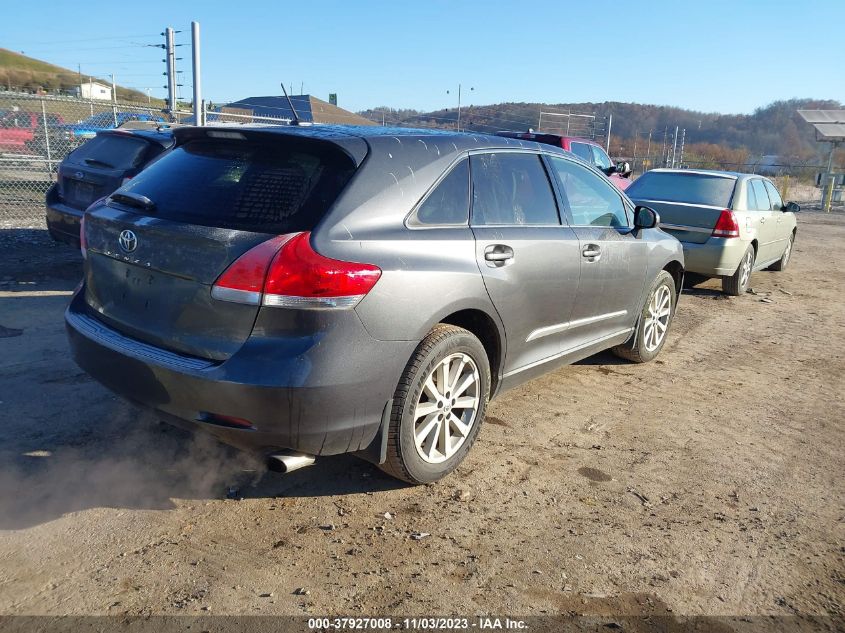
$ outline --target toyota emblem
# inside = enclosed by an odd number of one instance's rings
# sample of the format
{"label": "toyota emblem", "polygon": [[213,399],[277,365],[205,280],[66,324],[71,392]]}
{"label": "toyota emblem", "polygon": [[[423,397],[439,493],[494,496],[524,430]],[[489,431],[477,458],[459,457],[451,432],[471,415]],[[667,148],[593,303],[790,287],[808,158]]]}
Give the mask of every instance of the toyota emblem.
{"label": "toyota emblem", "polygon": [[120,247],[124,252],[129,253],[134,252],[137,247],[137,238],[133,231],[129,230],[123,230],[120,234],[118,240]]}

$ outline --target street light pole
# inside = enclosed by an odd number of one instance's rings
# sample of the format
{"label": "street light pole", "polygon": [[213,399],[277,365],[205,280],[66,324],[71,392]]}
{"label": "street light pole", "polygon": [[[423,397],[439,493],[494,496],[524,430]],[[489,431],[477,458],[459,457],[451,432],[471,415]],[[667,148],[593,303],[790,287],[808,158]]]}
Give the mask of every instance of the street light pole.
{"label": "street light pole", "polygon": [[[461,130],[461,120],[462,100],[461,102],[462,94],[462,85],[460,82],[458,85],[458,94],[457,123],[457,131],[460,132]],[[470,91],[474,91],[474,87],[470,87]],[[447,94],[451,93],[447,89]]]}

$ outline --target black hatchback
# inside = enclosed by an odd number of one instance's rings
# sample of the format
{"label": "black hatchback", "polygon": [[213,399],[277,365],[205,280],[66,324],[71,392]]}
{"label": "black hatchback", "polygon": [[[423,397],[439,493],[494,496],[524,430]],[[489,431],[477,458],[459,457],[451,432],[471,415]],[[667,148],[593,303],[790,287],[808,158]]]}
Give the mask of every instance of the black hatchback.
{"label": "black hatchback", "polygon": [[57,182],[46,192],[46,219],[49,232],[54,240],[78,246],[80,220],[86,208],[96,201],[110,194],[132,178],[174,144],[173,134],[168,128],[136,130],[117,129],[101,131],[92,139],[69,154],[58,167]]}

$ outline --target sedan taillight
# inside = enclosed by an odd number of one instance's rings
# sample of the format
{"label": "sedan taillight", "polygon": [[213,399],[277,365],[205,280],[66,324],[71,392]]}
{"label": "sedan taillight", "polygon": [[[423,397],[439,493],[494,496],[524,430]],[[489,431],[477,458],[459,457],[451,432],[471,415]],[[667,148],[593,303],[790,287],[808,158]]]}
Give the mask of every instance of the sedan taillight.
{"label": "sedan taillight", "polygon": [[712,236],[727,238],[739,237],[739,226],[737,222],[736,217],[733,211],[726,209],[720,212],[721,213],[713,230]]}

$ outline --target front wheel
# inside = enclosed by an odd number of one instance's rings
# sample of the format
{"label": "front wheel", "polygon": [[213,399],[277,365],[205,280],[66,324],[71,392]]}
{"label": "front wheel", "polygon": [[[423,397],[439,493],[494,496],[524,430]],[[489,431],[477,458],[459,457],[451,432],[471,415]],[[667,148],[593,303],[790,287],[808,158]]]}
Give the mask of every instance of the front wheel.
{"label": "front wheel", "polygon": [[388,433],[387,460],[380,467],[388,474],[413,484],[429,483],[440,479],[456,469],[468,453],[480,430],[490,392],[490,366],[484,347],[471,332],[457,326],[438,324],[420,343],[405,368],[394,395],[394,401]]}
{"label": "front wheel", "polygon": [[791,234],[788,239],[783,253],[781,259],[769,267],[770,270],[775,271],[781,271],[785,270],[789,262],[793,248],[794,238],[794,234]]}
{"label": "front wheel", "polygon": [[639,363],[648,362],[657,356],[665,343],[666,338],[674,313],[674,308],[676,304],[676,290],[673,277],[665,270],[658,275],[653,284],[637,324],[635,333],[628,342],[612,349],[613,353],[628,360]]}

